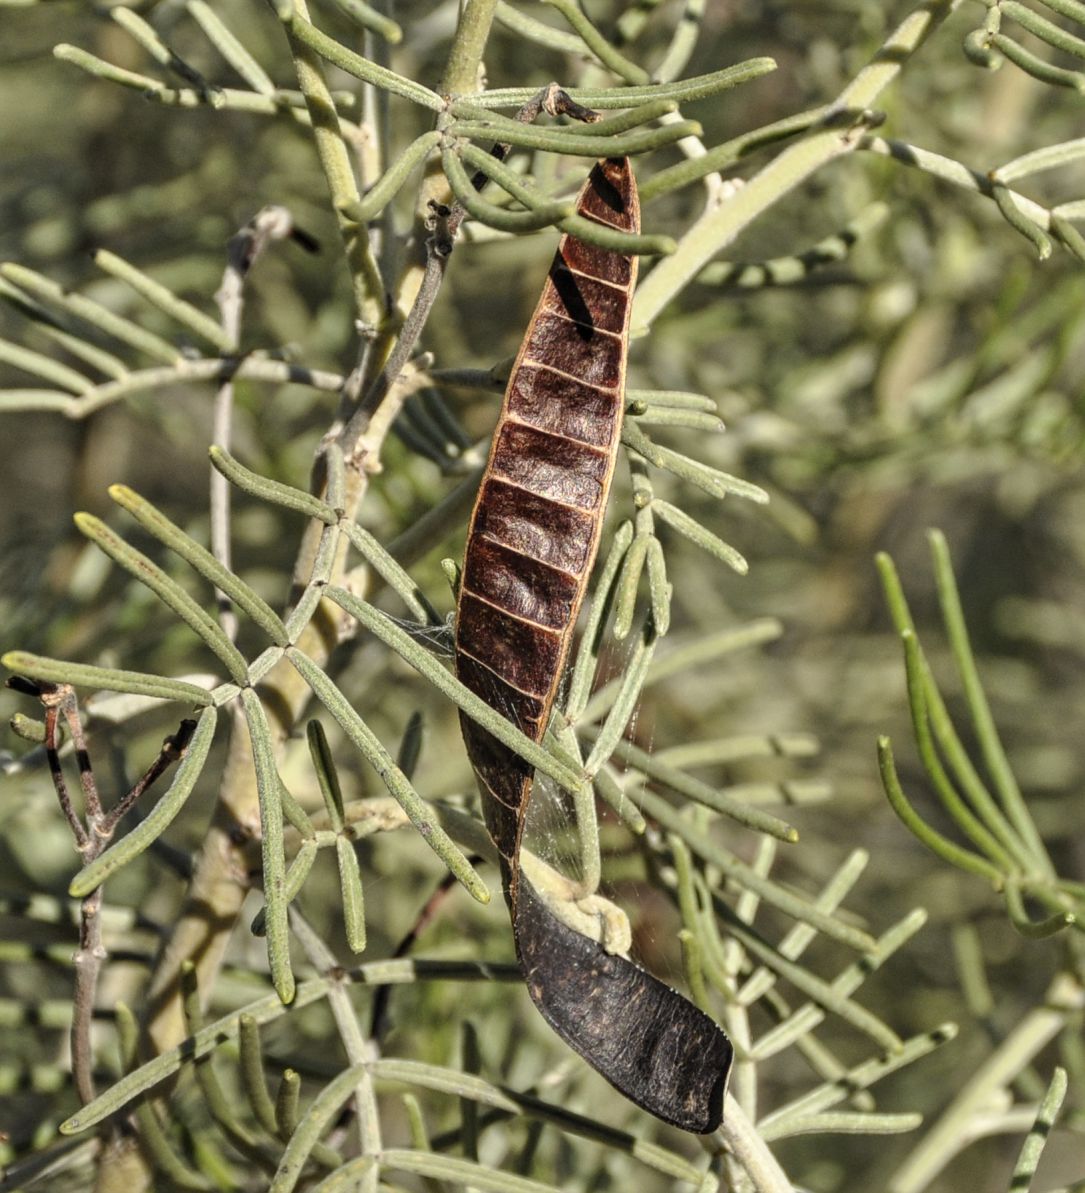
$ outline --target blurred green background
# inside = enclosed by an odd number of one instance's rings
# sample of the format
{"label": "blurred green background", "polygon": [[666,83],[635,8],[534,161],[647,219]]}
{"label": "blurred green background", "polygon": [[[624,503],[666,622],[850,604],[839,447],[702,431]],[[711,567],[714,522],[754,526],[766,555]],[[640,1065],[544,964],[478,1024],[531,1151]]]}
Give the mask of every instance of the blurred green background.
{"label": "blurred green background", "polygon": [[[911,750],[900,656],[871,563],[880,549],[896,558],[928,649],[957,708],[938,623],[924,530],[937,525],[947,534],[988,692],[1022,786],[1062,874],[1085,879],[1082,837],[1085,492],[1082,475],[1085,285],[1081,264],[1059,250],[1043,264],[989,202],[884,159],[855,155],[824,170],[750,229],[732,255],[750,262],[804,250],[879,200],[889,215],[847,258],[787,287],[741,290],[692,285],[632,353],[630,385],[712,394],[729,429],[718,441],[678,430],[665,441],[768,488],[767,509],[660,488],[748,556],[751,574],[738,579],[674,536],[667,543],[677,636],[773,615],[786,624],[781,640],[648,695],[637,734],[658,744],[747,731],[816,733],[822,752],[801,764],[756,763],[706,776],[716,783],[785,776],[828,779],[833,799],[788,811],[803,840],[779,859],[777,874],[811,890],[857,845],[874,859],[849,904],[877,932],[917,903],[930,911],[930,925],[867,986],[864,999],[903,1035],[958,1019],[959,1039],[877,1090],[880,1106],[935,1114],[990,1050],[990,1034],[966,1009],[952,958],[951,929],[964,919],[979,927],[994,996],[993,1027],[1003,1033],[1043,996],[1061,946],[1017,938],[984,885],[938,863],[896,821],[879,789],[874,736],[891,733],[906,787],[938,824]],[[211,314],[229,236],[265,203],[284,204],[322,246],[315,257],[281,244],[261,259],[248,291],[244,345],[282,349],[307,365],[346,371],[355,353],[349,286],[308,131],[288,118],[164,107],[53,59],[52,46],[69,41],[129,69],[154,72],[142,48],[89,5],[64,2],[0,8],[0,258],[30,266],[172,336],[168,321],[92,266],[96,247],[119,253]],[[210,385],[145,394],[76,423],[54,414],[0,414],[0,646],[173,674],[210,668],[188,633],[76,534],[70,515],[88,509],[121,525],[105,487],[125,482],[198,537],[206,536]],[[688,105],[711,144],[834,97],[910,6],[866,0],[711,1],[689,75],[769,54],[779,71],[714,101]],[[1021,153],[1080,134],[1081,96],[1048,88],[1010,66],[985,74],[960,49],[984,8],[966,3],[942,27],[886,97],[887,132],[985,171]],[[423,343],[444,367],[486,367],[515,350],[554,244],[551,237],[460,246]],[[428,714],[418,784],[429,797],[473,790],[453,714],[402,666],[363,642],[342,653],[374,728],[392,744],[416,707]],[[315,445],[334,414],[334,395],[239,383],[233,450],[254,470],[304,486]],[[0,801],[3,891],[63,893],[76,862],[43,771],[8,777]],[[376,844],[365,861],[372,955],[384,956],[412,921],[437,872],[413,837]],[[781,1145],[780,1160],[812,1190],[876,1191],[913,1141],[814,1137]],[[2,1119],[20,1147],[71,1103],[33,1087],[33,1072],[63,1051],[61,1033],[40,1028],[6,1044]],[[274,604],[282,604],[301,521],[240,498],[233,530],[237,568]],[[394,441],[361,520],[388,542],[456,482]],[[456,893],[425,943],[425,954],[511,956],[502,909],[476,910]],[[455,15],[454,5],[406,2],[397,6],[406,41],[392,53],[395,69],[434,85]],[[581,67],[496,29],[487,59],[490,86],[574,82]],[[459,995],[395,995],[405,1050],[447,1064]],[[279,27],[259,3],[228,0],[215,8],[281,86],[295,84]],[[929,1189],[1006,1190],[1018,1137],[976,1141]],[[240,85],[178,3],[162,0],[153,19],[185,59],[219,84]],[[110,899],[168,922],[181,886],[145,860],[110,888]],[[470,987],[472,1017],[503,1024],[483,1041],[489,1075],[498,1076],[510,1033],[504,988]],[[12,962],[0,978],[7,1001],[66,995],[65,969]],[[169,726],[154,720],[100,743],[104,767],[139,769]],[[647,230],[680,231],[701,206],[695,186],[645,209]],[[1076,166],[1029,180],[1027,192],[1048,205],[1085,195],[1085,172]],[[442,611],[452,602],[437,562],[462,550],[462,531],[422,560],[416,575]],[[456,389],[446,397],[474,438],[488,433],[494,399]],[[169,839],[184,848],[198,843],[213,791],[205,782]],[[660,54],[681,6],[663,3],[639,46],[649,62]],[[763,1068],[765,1106],[803,1087],[787,1063]],[[420,111],[393,102],[392,155],[425,128]],[[1081,1175],[1072,1144],[1054,1139],[1048,1186]],[[0,305],[0,336],[48,351],[19,314]],[[305,905],[334,925],[318,894],[335,895],[334,877],[319,867]],[[322,26],[350,44],[355,35],[331,4],[314,8]],[[110,993],[133,998],[139,969],[114,968]],[[824,1032],[846,1058],[857,1045],[830,1021]],[[185,571],[137,533],[132,536],[186,584]],[[595,3],[591,15],[606,29],[624,6]],[[311,784],[300,744],[287,778]],[[629,510],[626,480],[616,485],[612,519]],[[32,928],[15,915],[1,934],[24,940]],[[27,384],[26,377],[0,364],[0,388]],[[676,159],[670,151],[638,167],[645,174]],[[355,767],[356,795],[379,788]]]}

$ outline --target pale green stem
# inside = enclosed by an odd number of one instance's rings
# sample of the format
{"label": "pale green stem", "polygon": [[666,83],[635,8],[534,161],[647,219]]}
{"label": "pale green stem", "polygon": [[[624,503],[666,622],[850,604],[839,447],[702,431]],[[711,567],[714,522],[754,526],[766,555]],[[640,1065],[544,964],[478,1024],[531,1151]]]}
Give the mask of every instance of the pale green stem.
{"label": "pale green stem", "polygon": [[447,95],[459,95],[473,92],[477,89],[479,70],[497,6],[497,0],[465,0],[440,85],[438,90]]}
{"label": "pale green stem", "polygon": [[1066,975],[1062,975],[1049,995],[1046,1005],[1033,1009],[1024,1017],[986,1061],[970,1074],[967,1083],[889,1181],[887,1193],[921,1193],[959,1152],[968,1136],[969,1125],[1039,1052],[1077,1014],[1085,1001],[1081,988]]}
{"label": "pale green stem", "polygon": [[[644,334],[660,312],[716,254],[733,241],[743,229],[828,162],[851,153],[860,145],[863,122],[861,115],[896,77],[905,62],[952,9],[955,0],[926,0],[898,26],[871,61],[842,92],[818,130],[805,140],[787,148],[723,204],[704,215],[686,232],[674,254],[660,261],[636,291],[631,329],[634,335]],[[855,114],[847,127],[832,127],[832,113]]]}
{"label": "pale green stem", "polygon": [[[365,324],[377,327],[385,312],[385,287],[369,244],[367,230],[341,214],[345,205],[359,202],[360,196],[336,108],[316,53],[291,33],[290,40],[298,79],[312,123],[314,141],[335,210],[352,279],[356,311]],[[305,21],[309,15],[305,0],[295,0],[295,12]]]}

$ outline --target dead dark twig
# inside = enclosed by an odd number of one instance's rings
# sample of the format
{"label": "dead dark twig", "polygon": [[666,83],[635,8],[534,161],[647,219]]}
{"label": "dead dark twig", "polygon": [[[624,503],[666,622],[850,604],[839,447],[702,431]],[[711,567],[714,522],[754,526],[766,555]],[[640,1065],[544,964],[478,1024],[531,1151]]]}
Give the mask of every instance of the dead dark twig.
{"label": "dead dark twig", "polygon": [[[166,738],[158,755],[135,785],[107,813],[103,808],[86,741],[75,690],[71,685],[28,681],[18,677],[7,686],[39,699],[45,712],[44,748],[58,801],[84,865],[95,860],[106,849],[124,815],[162,774],[184,755],[197,722],[185,719],[175,734]],[[107,953],[103,943],[101,917],[102,887],[83,898],[80,908],[79,944],[73,958],[73,1014],[70,1039],[73,1080],[82,1104],[87,1104],[97,1096],[93,1076],[94,1059],[91,1033],[98,978]],[[61,717],[66,725],[76,754],[84,805],[82,819],[74,806],[59,755],[62,742]]]}

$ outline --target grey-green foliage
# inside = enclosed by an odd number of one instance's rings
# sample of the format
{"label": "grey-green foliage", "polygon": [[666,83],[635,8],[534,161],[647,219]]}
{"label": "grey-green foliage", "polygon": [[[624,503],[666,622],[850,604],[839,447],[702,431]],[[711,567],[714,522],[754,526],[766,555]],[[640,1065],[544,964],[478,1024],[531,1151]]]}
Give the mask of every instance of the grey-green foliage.
{"label": "grey-green foliage", "polygon": [[[109,493],[155,542],[150,555],[97,515],[78,514],[78,529],[158,601],[187,636],[174,653],[136,642],[151,605],[130,590],[108,649],[86,664],[10,650],[4,663],[18,675],[128,696],[120,712],[99,698],[87,723],[120,739],[163,700],[202,708],[196,734],[152,811],[70,878],[70,894],[97,916],[98,891],[119,872],[146,885],[145,852],[176,861],[161,839],[198,787],[260,839],[248,850],[238,821],[226,882],[243,888],[248,865],[264,895],[253,929],[265,938],[272,993],[252,991],[252,953],[242,973],[175,946],[151,971],[183,1004],[171,1029],[160,991],[141,1013],[161,1053],[148,1060],[124,1002],[114,1009],[121,1067],[82,1110],[59,1092],[32,1147],[64,1156],[54,1130],[76,1135],[130,1112],[142,1145],[141,1180],[197,1188],[378,1188],[408,1174],[470,1188],[715,1187],[779,1191],[818,1175],[817,1152],[777,1149],[779,1140],[909,1133],[920,1116],[879,1110],[869,1087],[953,1038],[954,1026],[933,1021],[906,1033],[855,995],[923,926],[923,912],[905,908],[890,926],[850,897],[870,859],[866,849],[777,873],[800,836],[779,807],[823,807],[828,785],[772,769],[753,781],[705,781],[705,766],[750,774],[754,759],[810,754],[812,739],[767,725],[755,732],[647,744],[627,731],[638,706],[666,710],[685,684],[701,692],[781,631],[773,618],[709,627],[696,615],[696,593],[750,567],[736,543],[766,515],[720,530],[719,502],[789,483],[769,459],[760,484],[710,438],[690,455],[656,439],[721,430],[715,403],[666,363],[629,399],[623,441],[631,479],[627,508],[600,568],[562,711],[541,747],[459,685],[441,654],[443,601],[433,568],[411,568],[463,526],[485,447],[454,413],[454,396],[499,388],[503,362],[483,336],[481,370],[456,367],[473,335],[426,322],[442,273],[455,285],[464,254],[552,226],[648,259],[633,319],[650,355],[674,333],[661,316],[689,290],[803,285],[820,268],[838,266],[885,220],[885,199],[852,184],[853,207],[785,254],[728,261],[731,242],[842,157],[906,165],[979,196],[1041,255],[1082,256],[1080,199],[1047,205],[1019,188],[1042,170],[1074,168],[1083,151],[1073,138],[1036,146],[991,170],[893,137],[874,108],[900,73],[947,35],[950,4],[928,0],[894,28],[870,29],[864,60],[835,90],[765,121],[741,99],[750,84],[772,88],[773,44],[757,44],[745,61],[683,78],[715,13],[693,0],[671,25],[647,2],[598,27],[570,0],[534,7],[477,0],[406,15],[354,0],[317,7],[281,0],[269,10],[189,4],[102,12],[105,53],[59,44],[55,58],[185,118],[265,120],[282,127],[280,183],[300,137],[312,186],[299,203],[339,245],[362,345],[352,366],[327,369],[328,320],[311,330],[238,335],[248,268],[277,239],[308,239],[269,207],[247,225],[216,292],[205,266],[167,283],[108,249],[94,255],[105,278],[73,289],[20,262],[0,266],[0,292],[35,346],[0,340],[0,361],[36,383],[0,390],[0,411],[10,422],[42,412],[80,421],[127,402],[154,428],[168,469],[170,393],[215,394],[212,466],[251,506],[214,481],[209,539],[122,483]],[[700,1151],[681,1138],[657,1145],[654,1125],[612,1098],[597,1116],[593,1080],[579,1071],[551,1093],[543,1077],[560,1047],[532,1032],[523,1076],[505,995],[486,990],[518,975],[493,961],[391,958],[409,921],[394,904],[436,878],[393,830],[412,824],[454,881],[481,904],[490,899],[492,855],[462,762],[449,782],[419,754],[416,702],[443,727],[430,753],[456,751],[448,714],[455,707],[482,723],[568,795],[575,817],[581,891],[609,874],[650,883],[673,909],[664,937],[693,997],[726,1026],[738,1052],[723,1133]],[[899,790],[886,744],[883,769],[894,806],[939,855],[998,884],[1013,922],[1031,935],[1072,924],[1082,885],[1058,877],[1010,774],[977,685],[958,608],[950,625],[997,798],[990,796],[957,739],[893,584],[890,603],[904,636],[913,716],[927,771],[978,853],[926,826]],[[793,454],[859,459],[904,433],[906,452],[928,449],[930,420],[959,402],[981,434],[1051,387],[1071,348],[1049,315],[1023,359],[1008,333],[973,370],[856,434],[839,421]],[[1040,1098],[1031,1058],[1057,1034],[1068,1074],[1080,1084],[1080,1009],[1071,965],[1061,971],[1051,1006],[1027,1015],[936,1128],[886,1182],[901,1192],[922,1187],[959,1145],[985,1097],[1024,1080],[1023,1097]],[[574,215],[569,198],[593,157],[637,153],[647,230],[621,237]],[[1060,0],[1058,37],[1020,4],[993,4],[966,52],[989,68],[1000,54],[1043,81],[1065,86],[1069,73],[1001,32],[1003,15],[1060,53],[1074,54],[1079,6]],[[305,535],[297,560],[251,581],[230,556],[230,532],[250,509],[285,511],[282,525]],[[280,458],[244,387],[291,385],[309,392],[307,452]],[[595,124],[512,121],[551,73],[605,119]],[[411,985],[414,1000],[378,1057],[365,1029],[372,1011],[353,991]],[[114,236],[165,205],[163,183],[135,201],[90,212],[96,234]],[[1056,1072],[1011,1179],[1025,1189],[1064,1090]],[[481,1062],[436,1022],[462,1014],[498,1028]],[[447,264],[434,265],[446,205],[457,200],[470,216]],[[339,901],[347,949],[390,955],[340,970],[332,945]],[[319,1065],[298,1016],[313,1003],[327,1003]],[[477,921],[462,909],[445,944],[462,954]],[[199,883],[221,845],[189,835]],[[307,756],[291,747],[311,696],[325,723],[309,721]],[[733,94],[748,123],[722,133],[719,112]],[[225,946],[237,908],[207,932],[210,953]],[[210,749],[216,726],[231,722],[230,758]],[[503,927],[486,920],[493,957],[509,956]],[[1004,384],[985,396],[976,375],[993,365]],[[407,671],[422,677],[404,702],[390,695]],[[41,749],[10,770],[41,777]],[[478,57],[485,53],[496,85],[478,90]],[[952,759],[953,778],[939,768],[931,732]],[[261,1026],[290,1032],[265,1052]],[[105,1152],[102,1188],[122,1179]],[[524,65],[540,53],[554,69],[542,75]],[[407,512],[412,492],[423,494],[424,518]],[[319,462],[311,489],[303,478],[314,448]],[[743,186],[719,174],[751,165]],[[860,1187],[846,1164],[834,1187]],[[506,161],[485,152],[493,142],[513,147]],[[412,354],[423,327],[433,354]],[[1054,915],[1029,920],[1030,899]],[[91,765],[105,766],[95,731]]]}

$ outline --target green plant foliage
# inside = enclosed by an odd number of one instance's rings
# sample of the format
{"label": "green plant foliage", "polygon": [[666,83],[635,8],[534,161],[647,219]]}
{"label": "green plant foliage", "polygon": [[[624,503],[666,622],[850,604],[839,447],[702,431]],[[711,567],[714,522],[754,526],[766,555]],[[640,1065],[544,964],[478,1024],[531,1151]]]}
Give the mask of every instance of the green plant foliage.
{"label": "green plant foliage", "polygon": [[[928,0],[901,10],[846,0],[772,6],[504,0],[275,0],[83,6],[3,0],[0,123],[17,168],[0,179],[0,418],[8,453],[0,569],[13,743],[0,757],[5,861],[0,1023],[22,1031],[0,1064],[5,1189],[594,1190],[1009,1192],[1078,1187],[1085,1098],[1078,791],[1085,767],[1056,736],[1080,713],[1080,598],[1085,292],[1080,120],[1085,8],[1078,0]],[[561,701],[541,745],[459,683],[449,662],[449,599],[499,394],[558,230],[640,259],[620,480]],[[721,1130],[700,1140],[661,1126],[608,1089],[532,1015],[498,903],[496,865],[456,726],[472,718],[538,772],[542,810],[522,855],[531,883],[578,932],[640,954],[726,1029],[736,1056]],[[574,197],[593,159],[634,154],[645,230],[622,234],[576,214]],[[914,503],[935,514],[933,602],[913,561]],[[878,739],[883,803],[868,747],[907,711],[921,769]],[[937,603],[956,677],[946,682],[927,613]],[[895,636],[880,616],[867,559],[877,560]]]}

